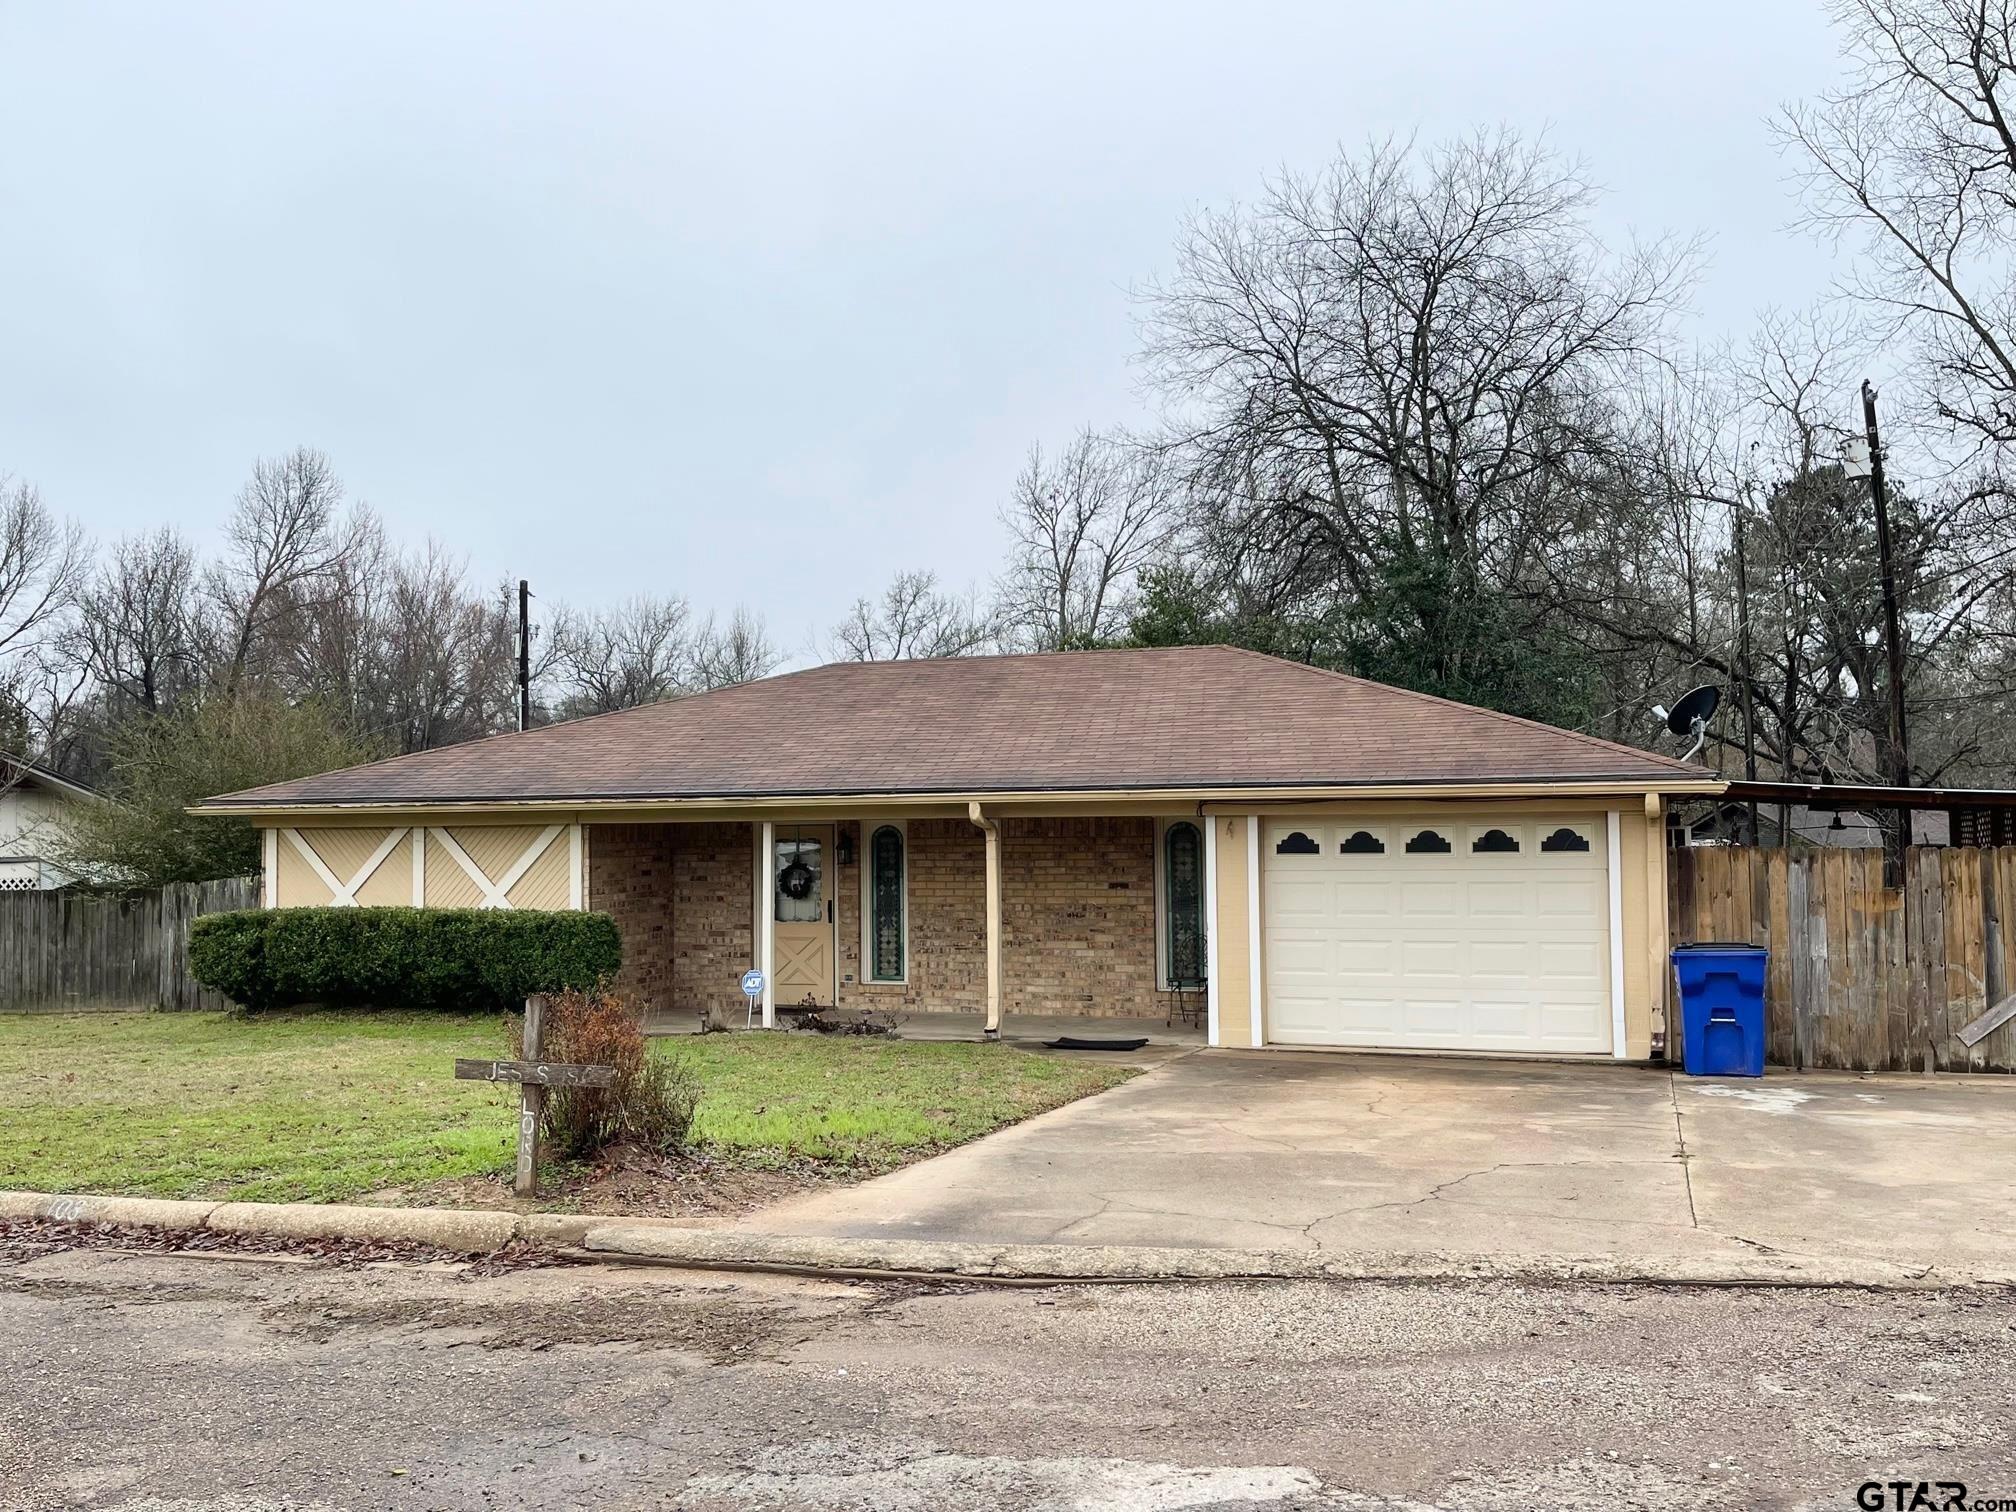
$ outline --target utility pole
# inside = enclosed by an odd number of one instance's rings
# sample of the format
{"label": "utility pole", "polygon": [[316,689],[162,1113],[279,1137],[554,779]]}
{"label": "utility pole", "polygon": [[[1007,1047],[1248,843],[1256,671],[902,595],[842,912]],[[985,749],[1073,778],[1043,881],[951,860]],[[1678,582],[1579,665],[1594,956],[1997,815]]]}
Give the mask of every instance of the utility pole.
{"label": "utility pole", "polygon": [[529,582],[521,579],[518,585],[518,674],[519,705],[518,726],[520,732],[530,727]]}
{"label": "utility pole", "polygon": [[[1754,696],[1752,684],[1751,635],[1744,518],[1745,498],[1732,499],[1733,542],[1737,574],[1739,633],[1738,662],[1741,683],[1746,780],[1754,784],[1757,779]],[[1758,805],[1753,795],[1746,803],[1743,844],[1754,847],[1758,842],[1757,818]],[[1781,846],[1785,838],[1781,829]]]}
{"label": "utility pole", "polygon": [[[1869,461],[1869,476],[1877,530],[1880,579],[1883,604],[1888,688],[1888,777],[1892,787],[1910,787],[1911,777],[1905,709],[1903,657],[1884,464],[1877,420],[1877,390],[1865,378],[1861,388]],[[1911,841],[1912,811],[1904,808],[1893,854],[1896,873],[1901,877],[1903,850]]]}

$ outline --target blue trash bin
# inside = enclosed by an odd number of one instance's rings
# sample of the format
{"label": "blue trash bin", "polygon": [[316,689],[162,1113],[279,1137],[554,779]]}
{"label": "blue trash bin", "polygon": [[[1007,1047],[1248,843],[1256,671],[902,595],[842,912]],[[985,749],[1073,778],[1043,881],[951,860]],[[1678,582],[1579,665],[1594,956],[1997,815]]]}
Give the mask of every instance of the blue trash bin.
{"label": "blue trash bin", "polygon": [[1757,1076],[1763,1075],[1765,1028],[1764,998],[1768,950],[1746,944],[1701,943],[1676,947],[1671,956],[1680,994],[1684,1069],[1689,1076]]}

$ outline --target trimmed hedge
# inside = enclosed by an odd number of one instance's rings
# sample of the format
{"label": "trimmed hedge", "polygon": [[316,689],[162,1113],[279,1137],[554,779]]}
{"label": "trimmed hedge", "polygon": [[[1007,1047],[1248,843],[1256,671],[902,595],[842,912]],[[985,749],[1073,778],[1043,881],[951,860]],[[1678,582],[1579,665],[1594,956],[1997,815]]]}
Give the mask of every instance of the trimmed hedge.
{"label": "trimmed hedge", "polygon": [[621,942],[615,923],[606,913],[559,911],[361,907],[240,910],[199,917],[191,925],[189,964],[197,980],[250,1009],[308,1005],[473,1010],[517,1006],[529,993],[594,988],[615,974],[621,963]]}

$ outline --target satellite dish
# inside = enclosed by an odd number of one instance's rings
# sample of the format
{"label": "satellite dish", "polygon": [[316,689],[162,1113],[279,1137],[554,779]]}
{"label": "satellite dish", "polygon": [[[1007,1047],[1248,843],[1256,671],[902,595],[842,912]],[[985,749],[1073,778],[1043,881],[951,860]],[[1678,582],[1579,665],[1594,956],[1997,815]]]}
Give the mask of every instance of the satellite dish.
{"label": "satellite dish", "polygon": [[1722,695],[1718,686],[1705,685],[1696,688],[1683,696],[1667,715],[1667,724],[1670,731],[1678,736],[1690,736],[1696,733],[1695,726],[1697,720],[1704,725],[1711,719],[1719,706]]}
{"label": "satellite dish", "polygon": [[1663,717],[1670,732],[1677,736],[1692,738],[1693,744],[1682,759],[1692,759],[1704,745],[1707,726],[1721,702],[1721,690],[1714,685],[1704,685],[1689,692],[1677,701],[1670,711],[1661,706],[1655,706],[1655,713]]}

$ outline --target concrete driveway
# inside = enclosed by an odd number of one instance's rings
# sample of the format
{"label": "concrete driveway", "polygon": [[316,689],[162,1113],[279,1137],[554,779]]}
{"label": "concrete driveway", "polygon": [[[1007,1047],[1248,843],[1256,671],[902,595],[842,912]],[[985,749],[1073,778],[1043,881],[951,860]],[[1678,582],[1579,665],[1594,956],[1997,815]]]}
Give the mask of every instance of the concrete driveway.
{"label": "concrete driveway", "polygon": [[747,1230],[824,1237],[1545,1256],[1715,1256],[1759,1251],[2009,1270],[2016,1252],[2016,1080],[1778,1073],[1754,1082],[1694,1079],[1637,1067],[1301,1053],[1212,1051],[1182,1055],[1115,1089],[863,1185],[789,1201],[745,1219]]}

